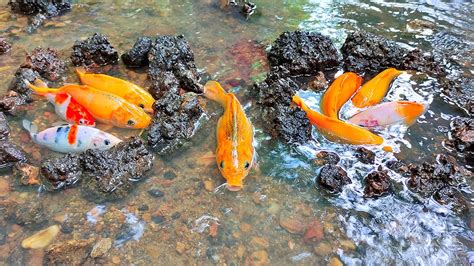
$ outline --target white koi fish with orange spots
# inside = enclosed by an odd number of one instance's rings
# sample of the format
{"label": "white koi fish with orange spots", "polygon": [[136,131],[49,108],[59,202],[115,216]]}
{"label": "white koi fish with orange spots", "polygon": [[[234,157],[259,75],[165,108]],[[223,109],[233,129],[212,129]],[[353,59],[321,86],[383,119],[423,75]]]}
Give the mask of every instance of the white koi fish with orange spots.
{"label": "white koi fish with orange spots", "polygon": [[54,151],[62,153],[78,153],[90,149],[107,150],[122,141],[111,134],[102,131],[96,128],[86,126],[74,125],[68,125],[70,124],[52,127],[37,133],[37,127],[27,120],[23,120],[23,126],[30,134],[33,141],[38,144],[46,147]]}

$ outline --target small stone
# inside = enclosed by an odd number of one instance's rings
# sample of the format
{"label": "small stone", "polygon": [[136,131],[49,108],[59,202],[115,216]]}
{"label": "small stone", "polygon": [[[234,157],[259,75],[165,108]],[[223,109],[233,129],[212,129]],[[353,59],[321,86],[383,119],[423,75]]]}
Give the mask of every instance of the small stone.
{"label": "small stone", "polygon": [[214,190],[214,183],[212,181],[208,180],[204,181],[204,186],[205,190],[209,192],[213,192]]}
{"label": "small stone", "polygon": [[323,166],[327,164],[337,164],[340,160],[340,158],[337,153],[326,151],[321,151],[316,154],[316,158],[314,159],[314,163],[319,166]]}
{"label": "small stone", "polygon": [[322,224],[317,220],[313,220],[308,226],[306,230],[305,234],[303,238],[305,242],[316,241],[316,242],[322,240],[323,236],[324,238],[324,233]]}
{"label": "small stone", "polygon": [[177,176],[175,172],[171,171],[166,171],[163,176],[164,179],[171,180],[175,179]]}
{"label": "small stone", "polygon": [[54,221],[61,224],[66,221],[67,217],[68,216],[64,213],[58,213],[54,215],[53,218]]}
{"label": "small stone", "polygon": [[246,247],[243,245],[239,245],[237,248],[237,253],[236,251],[237,257],[242,258],[244,255],[246,251]]}
{"label": "small stone", "polygon": [[213,237],[211,238],[215,238],[217,237],[218,229],[218,224],[214,222],[215,223],[212,223],[209,227],[209,236]]}
{"label": "small stone", "polygon": [[8,180],[4,179],[6,178],[1,177],[0,180],[0,197],[3,197],[8,195],[10,191],[10,186]]}
{"label": "small stone", "polygon": [[240,225],[240,229],[241,231],[246,233],[251,231],[252,226],[250,224],[246,223],[241,223]]}
{"label": "small stone", "polygon": [[291,240],[289,240],[288,243],[288,248],[291,250],[293,250],[295,246],[295,243]]}
{"label": "small stone", "polygon": [[363,147],[359,147],[356,151],[356,156],[359,160],[361,162],[365,164],[374,164],[375,160],[375,154],[374,152]]}
{"label": "small stone", "polygon": [[161,224],[165,222],[165,217],[160,215],[152,215],[151,220],[156,224]]}
{"label": "small stone", "polygon": [[348,240],[340,240],[339,243],[342,248],[346,251],[355,251],[356,249],[355,243],[351,240],[347,239]]}
{"label": "small stone", "polygon": [[57,224],[52,226],[38,232],[31,236],[25,239],[21,242],[21,246],[26,249],[36,249],[43,248],[49,245],[55,237],[56,237],[60,230],[60,228]]}
{"label": "small stone", "polygon": [[27,163],[22,163],[20,162],[15,164],[13,169],[13,173],[16,179],[19,179],[22,184],[25,185],[40,185],[39,174],[40,170],[39,167],[34,166]]}
{"label": "small stone", "polygon": [[186,249],[185,244],[181,243],[182,242],[177,242],[176,246],[176,250],[179,254],[183,254],[184,253]]}
{"label": "small stone", "polygon": [[94,245],[90,255],[93,258],[102,257],[107,254],[107,253],[110,249],[112,245],[112,240],[109,238],[105,238],[100,240]]}
{"label": "small stone", "polygon": [[326,88],[327,84],[327,80],[323,72],[319,71],[311,81],[309,81],[308,86],[310,89],[316,92],[320,92],[324,90]]}
{"label": "small stone", "polygon": [[154,188],[149,190],[148,189],[148,194],[153,197],[158,198],[160,198],[164,196],[164,194],[161,190]]}
{"label": "small stone", "polygon": [[306,226],[303,221],[297,218],[290,217],[280,216],[279,225],[287,231],[292,234],[302,234],[305,232]]}
{"label": "small stone", "polygon": [[115,256],[113,257],[112,258],[112,263],[117,265],[120,264],[121,260],[119,256]]}
{"label": "small stone", "polygon": [[250,245],[255,249],[267,249],[269,246],[269,242],[265,238],[259,237],[252,237],[250,241]]}
{"label": "small stone", "polygon": [[269,204],[268,213],[275,215],[278,214],[281,208],[280,205],[274,202],[272,202]]}
{"label": "small stone", "polygon": [[[263,265],[268,264],[268,260],[269,260],[267,251],[262,250],[260,251],[256,251],[252,253],[249,259],[250,260],[249,263],[251,265]],[[247,266],[247,263],[246,264]]]}
{"label": "small stone", "polygon": [[352,181],[348,176],[346,171],[340,166],[334,165],[329,164],[322,167],[319,175],[317,180],[320,185],[325,188],[332,192],[341,192],[344,185],[350,184]]}
{"label": "small stone", "polygon": [[318,255],[323,256],[323,257],[328,255],[332,253],[333,252],[333,248],[329,244],[325,242],[321,242],[321,243],[314,247],[314,253]]}
{"label": "small stone", "polygon": [[329,266],[343,266],[343,264],[338,258],[332,257],[329,261]]}

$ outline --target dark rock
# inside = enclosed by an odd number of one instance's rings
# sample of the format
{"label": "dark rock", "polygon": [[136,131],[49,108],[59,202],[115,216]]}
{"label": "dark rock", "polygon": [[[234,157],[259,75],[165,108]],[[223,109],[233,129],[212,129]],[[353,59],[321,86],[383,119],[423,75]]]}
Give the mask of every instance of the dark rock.
{"label": "dark rock", "polygon": [[149,210],[149,206],[145,204],[143,204],[139,206],[138,209],[139,211],[144,212],[148,211]]}
{"label": "dark rock", "polygon": [[149,90],[152,95],[163,95],[174,88],[168,86],[175,86],[176,80],[179,82],[179,86],[185,90],[198,93],[202,93],[203,91],[202,86],[198,83],[200,79],[194,61],[194,55],[186,39],[181,35],[177,36],[158,36],[153,44],[151,49],[148,54],[149,66],[148,74],[153,83]]}
{"label": "dark rock", "polygon": [[147,191],[149,195],[155,198],[160,198],[164,196],[164,194],[161,190],[154,188],[155,189],[151,189]]}
{"label": "dark rock", "polygon": [[9,90],[12,91],[17,92],[21,97],[25,99],[25,101],[30,102],[32,101],[31,96],[32,92],[25,82],[25,80],[31,83],[32,83],[38,78],[42,79],[41,78],[40,74],[36,71],[32,69],[23,67],[21,67],[16,71],[15,76],[13,80],[10,85]]}
{"label": "dark rock", "polygon": [[148,144],[160,154],[166,154],[171,153],[182,147],[194,136],[198,125],[198,120],[200,119],[204,112],[195,94],[189,93],[182,95],[175,94],[170,91],[154,103],[153,108],[155,111],[154,117],[148,133]]}
{"label": "dark rock", "polygon": [[171,180],[175,179],[177,176],[175,172],[170,170],[168,171],[166,171],[163,176],[164,179]]}
{"label": "dark rock", "polygon": [[310,123],[306,116],[306,113],[295,106],[291,106],[291,101],[292,97],[299,88],[297,84],[286,76],[290,73],[284,68],[274,68],[267,76],[266,80],[259,84],[253,86],[257,99],[257,103],[260,107],[262,114],[262,120],[266,129],[273,137],[277,137],[287,142],[303,143],[307,141],[311,138],[311,132],[312,128]]}
{"label": "dark rock", "polygon": [[256,4],[253,3],[248,1],[244,1],[244,2],[241,9],[241,13],[248,19],[255,11],[257,7]]}
{"label": "dark rock", "polygon": [[355,72],[362,75],[366,74],[369,76],[376,74],[390,67],[398,68],[406,55],[408,54],[408,50],[401,47],[393,41],[389,41],[381,37],[361,31],[357,31],[349,34],[341,49],[344,59],[344,70]]}
{"label": "dark rock", "polygon": [[31,15],[28,19],[28,25],[26,28],[26,32],[30,34],[35,32],[38,28],[42,27],[47,19],[47,18],[44,14],[40,13],[37,14],[32,16]]}
{"label": "dark rock", "polygon": [[434,193],[433,198],[439,203],[443,205],[447,205],[453,210],[456,212],[460,213],[464,213],[469,210],[466,202],[463,198],[462,194],[456,189],[452,187],[448,186],[445,186],[440,189]]}
{"label": "dark rock", "polygon": [[3,112],[0,112],[0,141],[4,141],[7,140],[10,134],[10,129],[8,125],[8,123],[5,116]]}
{"label": "dark rock", "polygon": [[49,18],[61,15],[71,10],[71,5],[69,0],[38,0],[34,1],[30,0],[9,0],[8,4],[9,4],[13,12],[29,16],[34,15],[39,13],[43,14]]}
{"label": "dark rock", "polygon": [[44,259],[44,265],[83,265],[86,261],[91,251],[94,241],[93,237],[92,239],[69,240],[57,243],[54,243],[47,247]]}
{"label": "dark rock", "polygon": [[16,202],[10,201],[1,203],[0,210],[3,209],[2,214],[11,221],[19,225],[27,227],[31,229],[37,229],[44,225],[48,221],[48,217],[46,216],[45,209],[41,201],[34,200],[19,204]]}
{"label": "dark rock", "polygon": [[374,152],[363,147],[358,147],[355,155],[358,159],[361,162],[365,164],[374,164],[375,160],[375,154]]}
{"label": "dark rock", "polygon": [[471,96],[474,95],[474,79],[465,78],[463,77],[453,79],[443,78],[439,79],[443,94],[449,98],[449,100],[453,102],[457,105],[465,110],[468,115],[473,116],[474,112],[474,97]]}
{"label": "dark rock", "polygon": [[82,170],[81,163],[79,155],[72,154],[68,154],[62,157],[47,160],[42,163],[40,171],[42,175],[50,185],[51,188],[55,190],[59,189],[66,188],[73,185],[80,180],[82,174]]}
{"label": "dark rock", "polygon": [[4,245],[6,243],[7,235],[7,231],[6,227],[0,226],[0,245]]}
{"label": "dark rock", "polygon": [[122,60],[127,67],[132,68],[136,68],[141,67],[148,66],[149,61],[148,60],[148,54],[151,48],[152,44],[152,39],[148,37],[141,37],[137,39],[137,40],[132,49],[128,51],[121,56]]}
{"label": "dark rock", "polygon": [[387,167],[393,171],[394,171],[401,174],[405,174],[409,172],[409,168],[408,167],[404,162],[400,161],[399,161],[393,160],[395,161],[388,161],[386,164]]}
{"label": "dark rock", "polygon": [[5,141],[1,141],[0,144],[0,169],[13,166],[15,163],[20,162],[26,162],[26,156],[23,150],[18,146],[12,143]]}
{"label": "dark rock", "polygon": [[32,99],[28,96],[22,95],[14,91],[9,91],[8,93],[3,96],[0,100],[0,111],[6,113],[10,115],[17,115],[18,111],[17,107],[25,104],[31,100]]}
{"label": "dark rock", "polygon": [[367,197],[379,197],[386,193],[390,192],[390,177],[387,172],[380,169],[380,166],[378,170],[370,173],[366,176],[365,181],[364,196]]}
{"label": "dark rock", "polygon": [[61,226],[60,231],[65,234],[69,234],[73,232],[74,230],[74,226],[71,221],[67,220],[65,222],[61,224]]}
{"label": "dark rock", "polygon": [[329,38],[316,32],[297,31],[293,32],[283,32],[273,44],[268,56],[269,63],[273,67],[278,66],[282,66],[289,70],[291,75],[309,75],[318,73],[318,71],[332,70],[337,68],[341,63],[341,57],[339,52]]}
{"label": "dark rock", "polygon": [[94,33],[93,37],[90,37],[83,41],[77,40],[73,46],[73,51],[71,56],[72,62],[75,66],[96,67],[117,64],[118,58],[118,54],[114,47],[110,44],[106,36],[99,33]]}
{"label": "dark rock", "polygon": [[27,55],[26,62],[20,67],[24,68],[28,68],[39,73],[43,77],[53,81],[57,80],[61,74],[65,73],[66,69],[66,65],[64,61],[59,58],[57,51],[49,48],[45,49],[39,47],[34,49],[32,53]]}
{"label": "dark rock", "polygon": [[134,137],[115,145],[113,148],[105,151],[99,150],[88,150],[81,155],[81,160],[83,167],[83,172],[88,177],[83,180],[87,180],[84,187],[85,193],[92,196],[95,201],[102,201],[120,199],[126,196],[132,188],[132,182],[144,178],[146,172],[152,168],[153,156],[146,148],[140,138]]}
{"label": "dark rock", "polygon": [[2,55],[9,52],[11,49],[11,44],[6,41],[5,39],[0,37],[0,55]]}
{"label": "dark rock", "polygon": [[315,164],[319,166],[323,166],[329,164],[333,164],[333,165],[337,164],[340,160],[340,158],[336,153],[327,151],[321,151],[316,154],[316,158],[314,160]]}
{"label": "dark rock", "polygon": [[174,220],[176,220],[180,218],[181,217],[181,213],[177,212],[176,212],[172,214],[171,218]]}
{"label": "dark rock", "polygon": [[435,59],[433,55],[425,53],[418,49],[414,49],[416,50],[409,51],[403,59],[398,69],[403,69],[414,70],[425,73],[434,77],[443,77],[447,75],[446,70],[441,66],[444,64],[440,64],[440,61]]}
{"label": "dark rock", "polygon": [[323,187],[327,189],[332,192],[341,192],[343,186],[352,183],[346,172],[342,167],[335,165],[326,165],[322,167],[322,168],[318,177],[318,183]]}
{"label": "dark rock", "polygon": [[152,218],[152,221],[156,224],[161,224],[165,222],[166,221],[164,216],[158,215],[152,215],[151,220]]}
{"label": "dark rock", "polygon": [[15,163],[13,170],[13,174],[16,180],[19,180],[21,184],[26,185],[40,185],[39,176],[39,167],[37,167],[27,163],[17,162],[19,163]]}
{"label": "dark rock", "polygon": [[310,80],[308,84],[308,88],[316,92],[321,92],[327,88],[328,82],[326,78],[324,73],[320,71]]}
{"label": "dark rock", "polygon": [[445,145],[449,148],[461,154],[461,156],[465,158],[468,165],[474,166],[474,119],[470,118],[466,118],[456,117],[451,122],[450,126],[450,130],[447,141],[445,139]]}

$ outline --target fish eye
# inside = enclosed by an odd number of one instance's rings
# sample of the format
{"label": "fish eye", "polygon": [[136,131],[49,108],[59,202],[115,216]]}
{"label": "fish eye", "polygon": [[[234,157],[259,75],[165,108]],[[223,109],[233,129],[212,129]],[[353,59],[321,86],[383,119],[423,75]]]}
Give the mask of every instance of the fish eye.
{"label": "fish eye", "polygon": [[145,106],[145,105],[141,103],[142,104],[137,105],[141,108],[144,108]]}
{"label": "fish eye", "polygon": [[224,161],[221,161],[219,165],[219,166],[222,170],[224,167]]}
{"label": "fish eye", "polygon": [[135,121],[133,120],[128,120],[127,123],[127,125],[131,126],[135,125]]}
{"label": "fish eye", "polygon": [[110,141],[106,139],[105,141],[104,139],[104,143],[106,146],[110,144]]}
{"label": "fish eye", "polygon": [[245,170],[248,170],[249,166],[250,168],[250,163],[246,161],[244,165]]}
{"label": "fish eye", "polygon": [[85,123],[84,119],[80,119],[79,122],[80,125],[86,124]]}

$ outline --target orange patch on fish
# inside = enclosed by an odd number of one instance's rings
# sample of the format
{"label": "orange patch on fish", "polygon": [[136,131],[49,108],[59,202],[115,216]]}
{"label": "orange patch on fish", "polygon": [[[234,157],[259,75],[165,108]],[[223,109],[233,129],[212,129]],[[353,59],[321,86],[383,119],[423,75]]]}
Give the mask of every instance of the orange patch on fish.
{"label": "orange patch on fish", "polygon": [[72,145],[73,144],[76,142],[78,130],[78,126],[76,125],[72,125],[70,128],[68,135],[68,143]]}
{"label": "orange patch on fish", "polygon": [[426,108],[427,107],[423,104],[414,102],[400,101],[398,106],[397,107],[396,111],[401,116],[406,118],[405,121],[406,124],[409,125],[413,124],[418,117],[425,112]]}
{"label": "orange patch on fish", "polygon": [[57,94],[55,97],[55,101],[57,104],[61,104],[65,102],[68,98],[69,96],[67,94],[59,93],[61,94]]}
{"label": "orange patch on fish", "polygon": [[403,72],[398,70],[394,68],[390,68],[383,71],[367,82],[362,86],[360,90],[356,93],[352,99],[353,105],[359,108],[370,106],[380,103],[388,92],[390,85],[394,78],[403,73]]}
{"label": "orange patch on fish", "polygon": [[352,72],[347,72],[337,77],[333,82],[326,91],[321,100],[321,112],[325,115],[334,118],[339,119],[338,113],[341,108],[352,96],[359,88],[362,82],[362,78],[358,75]]}

